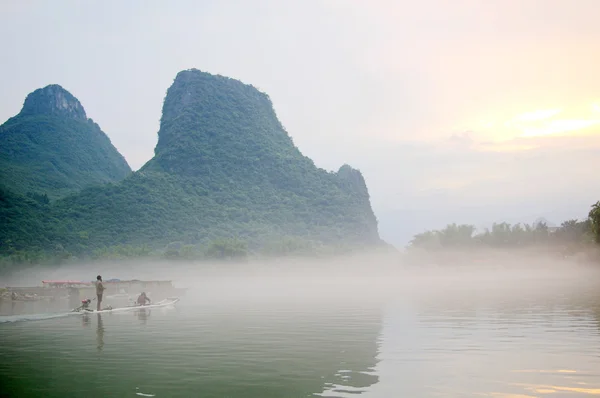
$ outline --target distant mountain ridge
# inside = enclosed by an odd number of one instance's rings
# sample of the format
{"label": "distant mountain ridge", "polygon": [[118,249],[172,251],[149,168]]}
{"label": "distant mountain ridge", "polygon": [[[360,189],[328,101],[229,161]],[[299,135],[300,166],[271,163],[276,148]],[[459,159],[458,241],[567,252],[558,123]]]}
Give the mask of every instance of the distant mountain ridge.
{"label": "distant mountain ridge", "polygon": [[83,106],[73,95],[59,85],[50,85],[30,93],[26,98],[21,112],[0,126],[0,183],[16,192],[24,194],[28,193],[45,194],[52,198],[59,198],[93,185],[120,181],[132,172],[124,157],[115,148],[108,137],[92,119],[88,119]]}
{"label": "distant mountain ridge", "polygon": [[[120,182],[93,186],[52,203],[39,234],[26,242],[22,232],[8,231],[0,239],[10,239],[14,246],[56,248],[76,254],[122,245],[139,245],[176,247],[205,245],[221,239],[234,239],[246,242],[250,250],[268,250],[273,252],[302,251],[323,245],[332,246],[362,247],[383,244],[378,233],[377,220],[371,208],[368,190],[362,173],[345,164],[335,174],[320,169],[297,149],[277,118],[268,96],[251,86],[236,80],[192,69],[178,73],[165,98],[155,156],[140,169]],[[66,106],[60,112],[79,115],[77,106]]]}

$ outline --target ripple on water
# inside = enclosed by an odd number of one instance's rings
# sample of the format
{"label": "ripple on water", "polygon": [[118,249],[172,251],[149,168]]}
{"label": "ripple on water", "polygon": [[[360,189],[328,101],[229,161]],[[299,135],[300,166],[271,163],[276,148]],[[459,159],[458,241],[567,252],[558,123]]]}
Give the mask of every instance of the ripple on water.
{"label": "ripple on water", "polygon": [[600,334],[598,305],[571,304],[563,296],[556,302],[537,303],[531,300],[514,305],[501,302],[465,303],[407,301],[397,305],[357,302],[292,303],[288,302],[205,302],[198,304],[181,302],[175,309],[159,309],[138,313],[122,313],[48,319],[41,322],[13,322],[0,324],[0,369],[15,396],[152,396],[185,397],[194,396],[213,397],[304,397],[312,395],[327,397],[392,397],[399,396],[422,397],[487,396],[491,397],[586,396],[600,393]]}

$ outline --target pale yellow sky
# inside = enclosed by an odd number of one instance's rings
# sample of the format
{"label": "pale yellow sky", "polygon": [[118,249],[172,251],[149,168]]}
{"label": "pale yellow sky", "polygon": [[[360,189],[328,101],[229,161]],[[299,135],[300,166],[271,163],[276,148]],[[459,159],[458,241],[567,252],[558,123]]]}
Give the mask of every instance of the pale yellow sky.
{"label": "pale yellow sky", "polygon": [[496,117],[489,115],[478,120],[470,120],[463,122],[456,130],[473,131],[482,139],[489,140],[495,143],[501,143],[519,138],[545,137],[552,136],[594,136],[600,133],[600,106],[595,102],[589,102],[585,104],[569,104],[563,107],[547,109],[530,110],[508,118],[500,116]]}
{"label": "pale yellow sky", "polygon": [[[381,75],[393,87],[396,76],[404,83],[396,86],[399,91],[407,83],[400,76],[411,76],[419,79],[421,92],[415,99],[425,96],[430,112],[412,132],[427,141],[441,140],[450,132],[469,132],[474,140],[502,142],[519,137],[558,134],[594,133],[598,130],[600,81],[597,77],[600,63],[600,51],[596,51],[600,33],[594,18],[600,12],[600,3],[595,1],[521,0],[488,1],[464,0],[449,2],[428,0],[416,3],[376,0],[371,2],[331,0],[329,4],[354,15],[358,19],[368,19],[375,44],[367,50],[365,58],[366,66],[371,73]],[[379,128],[391,139],[406,140],[405,132],[398,132],[392,115],[390,119],[382,119]],[[406,117],[405,113],[398,111],[398,118]]]}

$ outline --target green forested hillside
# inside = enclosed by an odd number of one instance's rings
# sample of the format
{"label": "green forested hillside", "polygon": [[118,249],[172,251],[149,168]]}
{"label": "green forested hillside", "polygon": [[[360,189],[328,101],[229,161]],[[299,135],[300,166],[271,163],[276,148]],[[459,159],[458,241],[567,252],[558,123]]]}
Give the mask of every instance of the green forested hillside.
{"label": "green forested hillside", "polygon": [[[2,233],[1,240],[11,239],[11,251],[28,250],[58,251],[78,256],[126,247],[136,253],[161,248],[175,255],[201,247],[207,248],[206,252],[223,251],[220,244],[267,252],[310,251],[314,247],[348,245],[356,247],[380,244],[376,220],[370,205],[368,190],[360,172],[344,164],[336,174],[317,168],[311,160],[300,153],[276,117],[269,97],[252,87],[235,80],[194,70],[179,72],[165,99],[155,156],[139,170],[120,182],[88,188],[47,205],[39,198],[21,209],[35,216],[39,206],[46,206],[36,234],[16,229],[17,221]],[[8,254],[8,246],[4,243],[1,248]],[[14,237],[27,235],[27,241]]]}
{"label": "green forested hillside", "polygon": [[11,190],[24,194],[45,194],[51,199],[62,197],[86,187],[104,183],[120,181],[131,172],[129,166],[97,124],[87,118],[84,109],[75,97],[58,85],[52,85],[35,91],[27,96],[21,112],[0,126],[0,183]]}

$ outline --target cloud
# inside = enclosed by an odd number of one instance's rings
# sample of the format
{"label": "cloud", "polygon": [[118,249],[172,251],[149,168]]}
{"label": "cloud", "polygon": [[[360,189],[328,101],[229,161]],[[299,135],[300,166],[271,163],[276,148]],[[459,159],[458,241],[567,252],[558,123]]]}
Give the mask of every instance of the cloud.
{"label": "cloud", "polygon": [[600,185],[596,183],[594,175],[600,155],[600,141],[597,136],[585,137],[552,137],[518,138],[511,142],[496,144],[505,147],[511,145],[528,145],[530,149],[515,151],[483,148],[467,140],[457,140],[455,136],[437,144],[419,145],[396,145],[380,149],[377,166],[363,168],[380,222],[380,229],[383,236],[398,244],[405,242],[414,234],[426,229],[440,228],[449,223],[470,223],[482,228],[496,221],[519,222],[532,222],[539,217],[544,217],[558,224],[566,219],[585,217],[591,204],[600,199]]}
{"label": "cloud", "polygon": [[[491,208],[514,207],[522,204],[524,208],[537,203],[539,209],[563,208],[573,203],[574,214],[579,214],[588,208],[577,208],[578,204],[595,202],[600,196],[600,185],[596,184],[593,170],[597,169],[597,160],[600,155],[600,136],[549,136],[515,139],[499,143],[478,142],[466,134],[461,136],[453,135],[436,143],[389,143],[375,148],[372,144],[369,153],[353,155],[367,179],[375,207],[384,213],[401,209],[441,208],[458,217],[457,209],[462,207],[487,206]],[[506,218],[506,213],[489,214],[490,219]],[[461,215],[466,221],[471,217],[465,212]],[[525,148],[515,151],[514,146]],[[378,154],[373,160],[372,151]]]}

